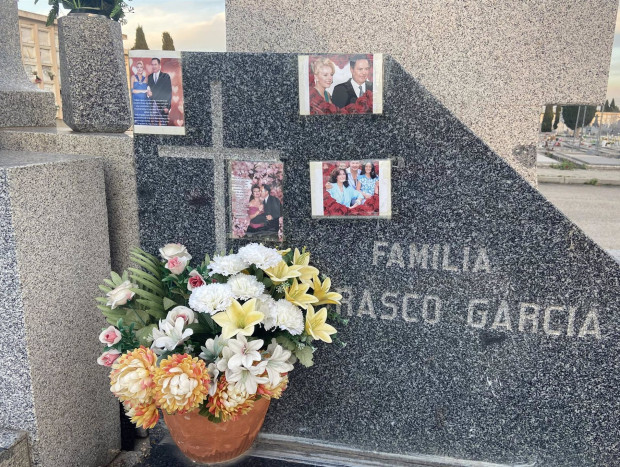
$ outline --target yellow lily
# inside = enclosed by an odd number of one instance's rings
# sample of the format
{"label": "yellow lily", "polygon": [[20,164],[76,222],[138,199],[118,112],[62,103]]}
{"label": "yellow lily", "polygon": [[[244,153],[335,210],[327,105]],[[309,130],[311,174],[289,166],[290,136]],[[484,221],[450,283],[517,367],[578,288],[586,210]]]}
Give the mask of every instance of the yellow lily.
{"label": "yellow lily", "polygon": [[228,307],[226,311],[215,314],[212,318],[216,323],[222,327],[222,337],[226,339],[233,337],[240,333],[246,336],[251,336],[254,331],[254,326],[264,319],[264,314],[255,310],[256,299],[252,299],[241,305],[238,301],[233,299],[232,304]]}
{"label": "yellow lily", "polygon": [[297,247],[294,252],[293,265],[301,266],[300,270],[301,276],[299,276],[299,280],[304,283],[311,285],[313,277],[319,274],[319,270],[314,267],[309,265],[310,259],[310,252],[301,253]]}
{"label": "yellow lily", "polygon": [[285,298],[290,302],[302,308],[307,308],[307,306],[318,301],[318,299],[314,296],[306,293],[310,286],[306,284],[299,284],[297,279],[293,279],[293,282],[291,286],[285,289]]}
{"label": "yellow lily", "polygon": [[293,278],[300,277],[301,273],[300,270],[301,266],[294,266],[296,265],[289,266],[283,261],[270,268],[263,270],[270,278],[274,284],[279,284]]}
{"label": "yellow lily", "polygon": [[329,343],[333,342],[330,335],[337,333],[337,330],[332,326],[326,323],[327,315],[327,309],[324,307],[320,309],[317,313],[314,312],[314,308],[312,305],[308,305],[306,317],[305,330],[307,334],[311,335],[314,339],[323,341]]}
{"label": "yellow lily", "polygon": [[291,251],[291,248],[287,248],[289,249],[281,250],[277,250],[278,253],[282,256],[286,255],[287,254]]}
{"label": "yellow lily", "polygon": [[331,285],[331,279],[327,278],[321,283],[320,279],[316,275],[313,279],[313,293],[317,300],[316,305],[328,304],[332,304],[341,305],[342,295],[335,292],[329,292]]}

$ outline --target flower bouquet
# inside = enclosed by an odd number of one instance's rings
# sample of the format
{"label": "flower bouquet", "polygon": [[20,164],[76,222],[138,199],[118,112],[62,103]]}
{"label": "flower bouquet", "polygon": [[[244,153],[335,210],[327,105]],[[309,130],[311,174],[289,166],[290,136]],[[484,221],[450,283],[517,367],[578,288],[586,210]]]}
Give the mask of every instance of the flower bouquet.
{"label": "flower bouquet", "polygon": [[[206,257],[200,265],[190,266],[191,256],[182,244],[169,244],[160,249],[162,260],[137,248],[132,249],[130,259],[141,268],[130,268],[121,275],[113,272],[100,288],[106,296],[97,298],[98,306],[111,325],[100,334],[99,340],[107,346],[97,363],[110,367],[111,391],[119,398],[132,422],[145,428],[151,428],[158,422],[160,408],[175,440],[188,457],[204,462],[225,460],[234,457],[250,447],[261,425],[270,399],[280,397],[288,383],[288,374],[297,362],[305,366],[312,366],[316,340],[331,343],[336,329],[326,321],[343,321],[335,312],[328,312],[327,305],[340,304],[341,295],[330,291],[331,281],[310,264],[310,253],[304,250],[280,251],[254,243],[243,247],[235,254]],[[240,446],[230,448],[230,440],[212,447],[192,446],[196,440],[186,442],[173,432],[175,413],[188,420],[190,415],[209,426],[232,426],[236,423],[247,424],[244,418],[260,405],[262,411],[252,435],[243,434]],[[201,433],[197,439],[208,441],[210,435]],[[228,452],[220,452],[224,444],[229,448]]]}

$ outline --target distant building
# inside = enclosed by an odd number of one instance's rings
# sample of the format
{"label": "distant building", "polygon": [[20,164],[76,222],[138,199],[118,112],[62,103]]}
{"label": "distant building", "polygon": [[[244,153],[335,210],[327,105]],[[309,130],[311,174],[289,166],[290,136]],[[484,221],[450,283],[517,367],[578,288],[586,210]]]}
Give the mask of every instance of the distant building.
{"label": "distant building", "polygon": [[[52,26],[46,26],[47,16],[26,11],[18,10],[21,49],[23,65],[31,81],[41,89],[52,91],[55,96],[56,104],[58,109],[57,118],[62,118],[62,102],[60,92],[61,88],[59,68],[58,26],[56,20]],[[128,63],[128,53],[126,49],[124,51],[126,68]],[[123,33],[123,39],[128,38]]]}
{"label": "distant building", "polygon": [[18,12],[21,48],[24,67],[31,81],[37,84],[39,88],[54,92],[58,110],[57,117],[62,118],[60,91],[59,58],[58,53],[58,30],[56,20],[52,26],[46,27],[47,16],[19,10]]}

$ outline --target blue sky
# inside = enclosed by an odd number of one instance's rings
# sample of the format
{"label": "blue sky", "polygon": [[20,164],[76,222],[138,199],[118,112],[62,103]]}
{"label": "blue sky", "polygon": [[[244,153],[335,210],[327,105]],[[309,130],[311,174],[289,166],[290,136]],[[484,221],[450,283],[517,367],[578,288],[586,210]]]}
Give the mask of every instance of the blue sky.
{"label": "blue sky", "polygon": [[[145,0],[133,0],[128,3],[135,9],[134,13],[127,15],[128,24],[123,27],[123,31],[128,37],[126,45],[129,49],[134,43],[136,26],[140,25],[143,27],[147,40],[150,49],[161,49],[161,32],[168,31],[172,36],[177,50],[200,51],[225,51],[225,9],[224,0]],[[620,10],[619,8],[616,24],[607,95],[609,100],[615,98],[620,104]],[[33,0],[19,0],[19,9],[45,14],[50,10],[46,0],[40,0],[36,6]]]}
{"label": "blue sky", "polygon": [[[123,26],[123,33],[127,35],[128,39],[125,44],[129,49],[134,43],[136,26],[142,25],[150,49],[161,49],[161,36],[164,31],[170,32],[177,50],[198,51],[225,51],[225,31],[224,0],[132,0],[127,3],[134,8],[134,12],[126,16],[127,24]],[[46,0],[41,0],[35,5],[33,0],[19,0],[18,5],[19,9],[47,15],[50,8]],[[61,9],[61,16],[66,13]]]}

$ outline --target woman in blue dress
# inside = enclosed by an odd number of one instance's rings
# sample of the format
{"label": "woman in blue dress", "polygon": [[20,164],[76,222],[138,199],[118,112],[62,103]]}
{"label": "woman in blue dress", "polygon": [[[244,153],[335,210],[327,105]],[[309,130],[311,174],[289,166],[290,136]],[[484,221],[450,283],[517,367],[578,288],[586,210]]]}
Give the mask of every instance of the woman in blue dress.
{"label": "woman in blue dress", "polygon": [[362,204],[364,197],[362,193],[351,186],[347,180],[347,174],[345,170],[340,167],[332,172],[329,180],[332,186],[327,190],[334,200],[340,204],[350,208],[358,206]]}
{"label": "woman in blue dress", "polygon": [[144,66],[142,61],[138,61],[136,64],[136,74],[131,77],[132,100],[134,119],[134,125],[150,125],[150,114],[149,110],[150,106],[150,102],[147,97],[147,90],[148,86],[146,74],[144,72]]}
{"label": "woman in blue dress", "polygon": [[374,164],[371,162],[366,162],[363,166],[362,174],[358,176],[357,187],[357,191],[360,191],[363,195],[365,199],[367,199],[378,193],[378,181],[379,179],[376,173]]}

